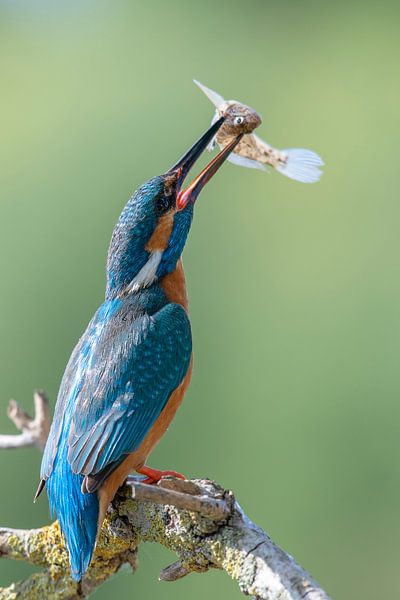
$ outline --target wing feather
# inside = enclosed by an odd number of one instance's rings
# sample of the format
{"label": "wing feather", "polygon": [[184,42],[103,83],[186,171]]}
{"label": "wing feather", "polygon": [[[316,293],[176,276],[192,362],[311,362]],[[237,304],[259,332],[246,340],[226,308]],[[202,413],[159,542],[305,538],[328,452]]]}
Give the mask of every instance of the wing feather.
{"label": "wing feather", "polygon": [[192,346],[189,320],[183,308],[175,304],[169,304],[153,316],[144,315],[134,321],[134,331],[122,329],[116,337],[105,331],[103,343],[98,344],[91,362],[95,366],[87,375],[77,398],[69,440],[69,452],[68,459],[74,472],[86,475],[95,475],[112,463],[117,465],[131,452],[138,447],[163,409],[171,394],[183,380],[189,366]]}

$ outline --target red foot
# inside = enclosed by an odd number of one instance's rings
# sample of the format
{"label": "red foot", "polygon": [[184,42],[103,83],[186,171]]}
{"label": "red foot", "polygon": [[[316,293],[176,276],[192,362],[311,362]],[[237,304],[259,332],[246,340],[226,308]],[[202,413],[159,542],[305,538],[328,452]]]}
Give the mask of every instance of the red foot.
{"label": "red foot", "polygon": [[146,476],[146,479],[143,480],[142,483],[151,484],[157,483],[161,479],[166,476],[172,476],[181,479],[185,480],[186,478],[185,476],[175,471],[167,470],[164,471],[151,468],[144,464],[143,468],[137,469],[137,472]]}

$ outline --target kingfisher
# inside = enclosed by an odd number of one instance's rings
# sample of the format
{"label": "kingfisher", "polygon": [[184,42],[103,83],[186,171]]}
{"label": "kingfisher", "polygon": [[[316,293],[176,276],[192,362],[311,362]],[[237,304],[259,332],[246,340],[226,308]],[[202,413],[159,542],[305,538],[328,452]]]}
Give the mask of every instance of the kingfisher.
{"label": "kingfisher", "polygon": [[143,474],[147,483],[155,483],[165,475],[183,476],[174,471],[161,471],[147,466],[147,457],[166,431],[181,403],[190,381],[192,366],[192,341],[185,279],[181,257],[192,222],[195,201],[204,186],[218,170],[240,139],[240,135],[221,151],[184,190],[183,183],[190,170],[225,121],[223,116],[207,130],[202,136],[170,170],[147,181],[131,197],[122,212],[113,232],[107,258],[107,280],[105,300],[95,314],[71,355],[61,382],[54,415],[41,466],[41,479],[35,498],[46,488],[52,515],[58,519],[69,556],[72,577],[79,582],[88,568],[106,511],[117,490],[132,472]]}

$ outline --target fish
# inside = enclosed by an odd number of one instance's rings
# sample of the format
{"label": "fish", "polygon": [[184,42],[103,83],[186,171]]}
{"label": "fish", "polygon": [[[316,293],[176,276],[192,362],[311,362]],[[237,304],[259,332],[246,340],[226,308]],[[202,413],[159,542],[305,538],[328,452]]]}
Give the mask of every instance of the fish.
{"label": "fish", "polygon": [[225,100],[221,95],[194,79],[194,82],[214,105],[216,110],[212,122],[217,121],[221,116],[225,116],[225,121],[208,147],[209,152],[213,150],[216,144],[222,149],[239,134],[243,134],[242,139],[229,156],[227,160],[236,165],[268,172],[268,166],[289,178],[304,183],[313,183],[318,181],[323,173],[320,168],[324,165],[322,158],[314,151],[302,148],[291,148],[279,150],[270,145],[252,132],[263,123],[260,115],[252,108],[235,100]]}

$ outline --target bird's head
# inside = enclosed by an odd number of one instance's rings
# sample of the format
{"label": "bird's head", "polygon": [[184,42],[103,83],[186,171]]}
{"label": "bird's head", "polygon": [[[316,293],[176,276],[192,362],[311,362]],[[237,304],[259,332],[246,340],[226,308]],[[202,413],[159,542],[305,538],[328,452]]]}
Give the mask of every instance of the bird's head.
{"label": "bird's head", "polygon": [[237,137],[212,160],[186,189],[182,188],[183,182],[194,164],[224,122],[224,118],[219,118],[175,165],[164,174],[150,179],[135,192],[126,205],[113,232],[108,254],[107,271],[108,280],[106,297],[110,298],[136,292],[141,289],[150,286],[153,282],[174,270],[183,250],[192,221],[194,204],[201,190],[221,166],[241,137]]}

